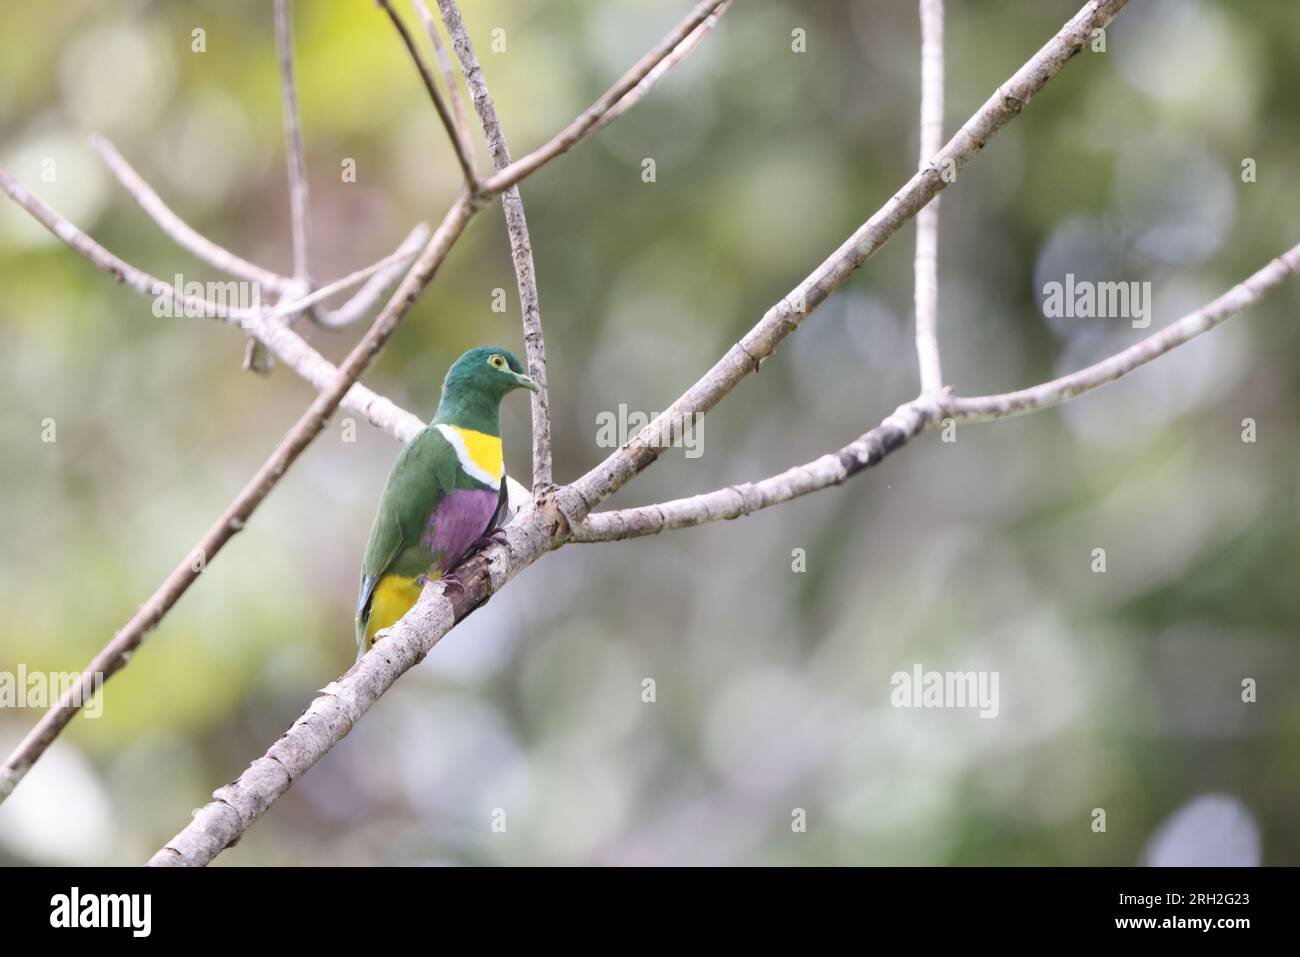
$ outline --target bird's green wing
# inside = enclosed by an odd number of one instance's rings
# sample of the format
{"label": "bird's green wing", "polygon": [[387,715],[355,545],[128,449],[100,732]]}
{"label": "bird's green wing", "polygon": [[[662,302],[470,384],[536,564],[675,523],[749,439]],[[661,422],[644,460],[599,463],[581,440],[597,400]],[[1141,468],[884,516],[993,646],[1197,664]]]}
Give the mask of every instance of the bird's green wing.
{"label": "bird's green wing", "polygon": [[362,564],[360,596],[357,609],[358,632],[364,635],[375,588],[384,575],[390,573],[421,574],[425,570],[430,556],[420,554],[419,543],[428,518],[444,495],[457,484],[459,466],[455,451],[437,430],[426,428],[403,449],[393,467],[379,505]]}

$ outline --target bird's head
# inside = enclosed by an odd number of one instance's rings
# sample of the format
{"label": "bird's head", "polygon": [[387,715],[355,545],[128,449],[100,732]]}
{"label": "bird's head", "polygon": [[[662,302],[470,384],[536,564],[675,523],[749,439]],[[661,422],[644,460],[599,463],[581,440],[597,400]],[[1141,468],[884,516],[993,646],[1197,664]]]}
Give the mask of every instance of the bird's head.
{"label": "bird's head", "polygon": [[494,347],[478,347],[465,352],[451,367],[447,374],[443,387],[444,398],[450,394],[476,394],[498,401],[513,390],[523,388],[535,392],[539,389],[536,384],[526,373],[519,359],[508,351]]}
{"label": "bird's head", "polygon": [[524,371],[521,362],[507,350],[493,347],[479,347],[468,351],[453,364],[444,380],[441,399],[433,422],[458,425],[495,435],[499,434],[498,408],[504,396],[516,389],[522,388],[537,392],[538,386]]}

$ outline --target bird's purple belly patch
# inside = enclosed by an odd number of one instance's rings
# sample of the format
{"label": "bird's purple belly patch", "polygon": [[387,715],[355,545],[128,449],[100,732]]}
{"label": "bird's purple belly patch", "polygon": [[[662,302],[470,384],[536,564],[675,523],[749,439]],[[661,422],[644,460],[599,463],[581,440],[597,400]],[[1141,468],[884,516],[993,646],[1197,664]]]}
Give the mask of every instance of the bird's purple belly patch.
{"label": "bird's purple belly patch", "polygon": [[457,489],[450,492],[441,500],[428,520],[420,543],[427,547],[436,559],[438,572],[446,573],[487,530],[498,503],[498,493],[486,490]]}

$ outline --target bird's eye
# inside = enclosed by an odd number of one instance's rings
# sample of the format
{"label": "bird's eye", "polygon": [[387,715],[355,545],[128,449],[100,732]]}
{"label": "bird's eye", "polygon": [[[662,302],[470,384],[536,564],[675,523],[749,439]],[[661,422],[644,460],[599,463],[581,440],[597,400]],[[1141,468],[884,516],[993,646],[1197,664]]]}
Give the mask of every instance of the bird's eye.
{"label": "bird's eye", "polygon": [[489,364],[495,368],[500,369],[504,368],[507,364],[505,358],[499,354],[491,355],[488,360]]}

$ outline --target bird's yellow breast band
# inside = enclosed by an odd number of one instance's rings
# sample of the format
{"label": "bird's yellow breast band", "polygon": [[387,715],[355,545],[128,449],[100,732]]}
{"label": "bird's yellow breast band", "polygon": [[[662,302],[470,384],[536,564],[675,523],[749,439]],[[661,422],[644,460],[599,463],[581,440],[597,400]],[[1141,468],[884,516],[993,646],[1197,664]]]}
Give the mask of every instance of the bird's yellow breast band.
{"label": "bird's yellow breast band", "polygon": [[499,485],[504,472],[502,441],[500,437],[449,424],[441,424],[436,427],[454,448],[460,463],[465,472],[488,485]]}

